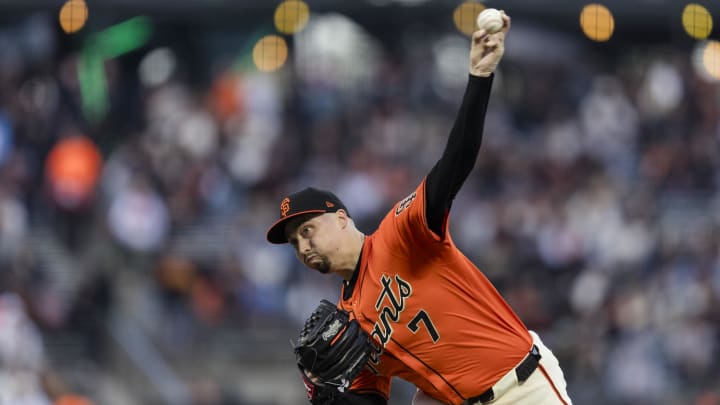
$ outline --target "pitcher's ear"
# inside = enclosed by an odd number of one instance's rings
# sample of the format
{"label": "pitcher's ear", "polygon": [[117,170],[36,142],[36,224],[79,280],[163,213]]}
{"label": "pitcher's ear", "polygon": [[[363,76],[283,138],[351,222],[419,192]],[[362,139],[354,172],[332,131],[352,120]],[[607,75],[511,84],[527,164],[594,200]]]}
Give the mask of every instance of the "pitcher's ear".
{"label": "pitcher's ear", "polygon": [[336,216],[340,222],[341,227],[345,228],[344,227],[348,222],[349,217],[350,218],[346,211],[343,209],[338,209],[336,212]]}

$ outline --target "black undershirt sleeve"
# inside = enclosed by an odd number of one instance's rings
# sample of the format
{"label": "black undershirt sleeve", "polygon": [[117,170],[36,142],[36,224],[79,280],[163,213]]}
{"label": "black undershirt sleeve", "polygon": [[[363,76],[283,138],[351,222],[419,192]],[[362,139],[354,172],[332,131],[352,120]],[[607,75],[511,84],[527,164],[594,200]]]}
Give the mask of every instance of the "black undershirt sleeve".
{"label": "black undershirt sleeve", "polygon": [[481,146],[485,117],[492,83],[494,75],[485,78],[469,75],[469,79],[465,94],[442,156],[428,174],[426,180],[426,220],[429,228],[437,235],[443,236],[443,223],[446,214],[449,210],[453,200],[474,166]]}

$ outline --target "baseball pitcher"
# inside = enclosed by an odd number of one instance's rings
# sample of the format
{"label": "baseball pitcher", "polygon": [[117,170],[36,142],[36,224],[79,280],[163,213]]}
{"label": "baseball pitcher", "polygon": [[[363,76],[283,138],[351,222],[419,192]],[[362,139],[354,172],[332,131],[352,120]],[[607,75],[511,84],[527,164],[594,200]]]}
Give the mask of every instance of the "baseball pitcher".
{"label": "baseball pitcher", "polygon": [[346,206],[331,192],[308,188],[285,197],[280,203],[280,218],[268,229],[267,238],[270,243],[289,243],[305,266],[323,273],[336,273],[344,279],[341,298],[337,304],[323,300],[307,320],[294,345],[298,365],[311,403],[317,404],[387,405],[392,377],[399,377],[414,384],[418,389],[412,404],[571,404],[563,374],[556,358],[536,334],[527,328],[480,270],[455,246],[449,232],[449,216],[453,200],[473,168],[480,149],[486,111],[495,70],[504,52],[504,39],[510,27],[510,18],[503,13],[503,29],[490,35],[484,28],[474,33],[471,41],[469,79],[462,103],[442,156],[418,186],[390,209],[374,233],[366,235],[357,229]]}

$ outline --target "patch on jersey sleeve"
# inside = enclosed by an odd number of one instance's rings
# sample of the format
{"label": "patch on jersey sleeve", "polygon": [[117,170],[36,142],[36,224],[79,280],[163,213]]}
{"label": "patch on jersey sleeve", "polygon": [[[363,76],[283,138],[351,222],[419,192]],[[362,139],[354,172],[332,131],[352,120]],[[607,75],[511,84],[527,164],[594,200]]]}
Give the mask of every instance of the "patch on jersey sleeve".
{"label": "patch on jersey sleeve", "polygon": [[417,192],[414,192],[399,202],[395,212],[395,216],[397,216],[401,214],[404,210],[410,206],[415,199],[416,197]]}

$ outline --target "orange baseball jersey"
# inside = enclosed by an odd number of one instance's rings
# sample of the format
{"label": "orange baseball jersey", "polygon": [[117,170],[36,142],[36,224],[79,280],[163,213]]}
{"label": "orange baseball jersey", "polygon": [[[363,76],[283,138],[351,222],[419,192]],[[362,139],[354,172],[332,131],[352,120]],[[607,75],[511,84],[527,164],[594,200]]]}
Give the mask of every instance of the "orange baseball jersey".
{"label": "orange baseball jersey", "polygon": [[427,394],[445,403],[460,404],[467,399],[482,394],[524,358],[532,346],[532,339],[526,327],[479,269],[459,251],[450,237],[447,216],[443,225],[445,235],[442,239],[428,228],[425,218],[425,184],[424,180],[413,193],[393,207],[373,234],[366,237],[358,269],[359,273],[351,296],[344,300],[342,293],[339,306],[351,313],[382,347],[382,353],[374,364],[375,374],[365,369],[353,383],[352,389],[359,391],[377,391],[389,398],[391,376],[396,376],[412,383]]}

